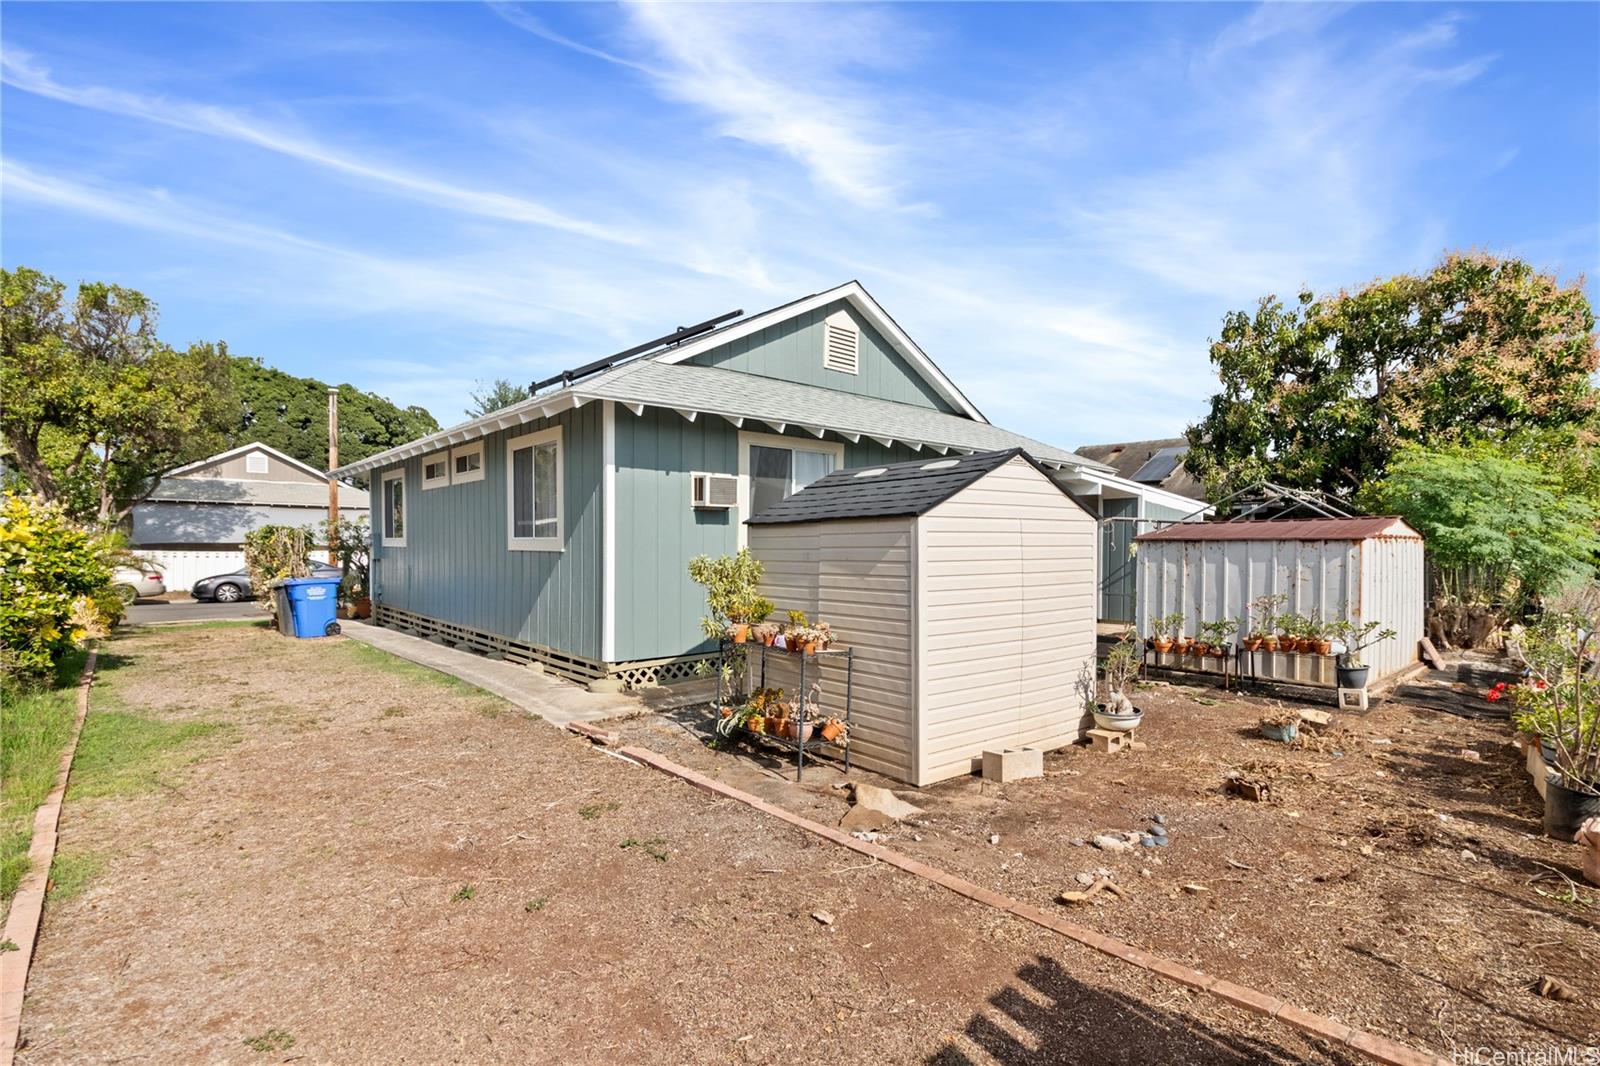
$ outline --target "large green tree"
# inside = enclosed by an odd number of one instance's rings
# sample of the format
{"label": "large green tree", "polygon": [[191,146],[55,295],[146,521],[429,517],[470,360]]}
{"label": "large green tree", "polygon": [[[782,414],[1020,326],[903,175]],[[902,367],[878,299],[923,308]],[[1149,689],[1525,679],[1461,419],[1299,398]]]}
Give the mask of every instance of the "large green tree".
{"label": "large green tree", "polygon": [[3,307],[0,336],[0,427],[8,457],[31,488],[45,500],[61,504],[75,520],[108,524],[118,522],[149,492],[161,470],[203,456],[218,446],[235,410],[224,345],[199,342],[179,351],[157,337],[157,305],[139,291],[99,282],[82,282],[69,301],[65,284],[35,269],[0,270]]}
{"label": "large green tree", "polygon": [[[231,376],[240,402],[238,418],[229,430],[229,443],[234,446],[258,440],[322,470],[327,462],[327,384],[314,378],[300,377],[261,364],[260,360],[235,357],[231,364]],[[343,383],[339,388],[339,439],[341,463],[353,462],[438,430],[438,424],[425,408],[414,406],[401,408],[384,398]]]}
{"label": "large green tree", "polygon": [[1216,496],[1264,479],[1348,497],[1383,473],[1396,449],[1408,443],[1437,447],[1504,438],[1515,433],[1559,428],[1586,419],[1597,407],[1592,375],[1600,365],[1592,310],[1579,282],[1564,285],[1521,260],[1476,254],[1447,256],[1424,275],[1401,275],[1322,298],[1303,291],[1292,305],[1268,295],[1253,312],[1230,312],[1209,352],[1222,384],[1204,418],[1189,430],[1188,466]]}

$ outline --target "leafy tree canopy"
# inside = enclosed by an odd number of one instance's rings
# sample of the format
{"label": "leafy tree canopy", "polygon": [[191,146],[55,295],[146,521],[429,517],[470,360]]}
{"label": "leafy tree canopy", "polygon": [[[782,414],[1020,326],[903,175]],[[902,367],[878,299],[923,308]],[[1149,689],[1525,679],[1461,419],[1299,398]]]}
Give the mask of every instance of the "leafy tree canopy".
{"label": "leafy tree canopy", "polygon": [[1566,286],[1521,260],[1474,254],[1448,256],[1423,276],[1401,275],[1321,299],[1302,291],[1292,307],[1273,296],[1263,297],[1254,313],[1230,312],[1210,353],[1222,384],[1204,420],[1190,428],[1186,464],[1216,496],[1264,479],[1348,497],[1384,472],[1396,450],[1408,443],[1438,447],[1501,439],[1514,432],[1556,429],[1586,419],[1597,407],[1592,375],[1600,365],[1593,313],[1578,281]]}
{"label": "leafy tree canopy", "polygon": [[63,506],[72,519],[110,524],[122,519],[151,489],[160,471],[215,451],[234,411],[226,348],[223,344],[197,343],[178,351],[157,338],[157,306],[141,292],[115,285],[85,281],[69,301],[65,285],[35,269],[0,270],[3,310],[0,334],[0,430],[7,452],[25,481],[43,500]]}
{"label": "leafy tree canopy", "polygon": [[529,399],[532,394],[526,385],[515,384],[506,379],[497,379],[487,387],[481,386],[471,394],[472,404],[465,412],[468,418],[475,418]]}
{"label": "leafy tree canopy", "polygon": [[[230,448],[258,440],[318,469],[327,467],[327,384],[316,379],[296,376],[262,364],[258,359],[234,357],[229,370],[240,401],[239,416],[228,432]],[[339,462],[351,463],[440,429],[430,412],[416,406],[402,408],[379,396],[342,383],[339,388]]]}
{"label": "leafy tree canopy", "polygon": [[1510,578],[1517,593],[1527,599],[1547,596],[1572,583],[1593,577],[1595,559],[1600,558],[1599,509],[1592,500],[1570,493],[1560,477],[1517,455],[1511,446],[1483,442],[1437,450],[1405,445],[1392,457],[1386,476],[1368,486],[1359,499],[1372,510],[1401,515],[1424,535],[1433,565],[1474,573],[1479,592],[1498,596]]}

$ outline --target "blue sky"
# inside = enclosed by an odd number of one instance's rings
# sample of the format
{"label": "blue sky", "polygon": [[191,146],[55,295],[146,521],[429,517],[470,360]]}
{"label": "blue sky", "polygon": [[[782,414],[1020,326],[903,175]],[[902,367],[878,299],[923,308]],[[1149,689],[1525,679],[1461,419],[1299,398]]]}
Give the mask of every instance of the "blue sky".
{"label": "blue sky", "polygon": [[136,286],[160,301],[167,340],[216,339],[289,371],[358,384],[455,422],[476,379],[540,377],[738,306],[752,312],[857,277],[996,423],[1063,446],[1174,433],[1201,414],[1214,383],[1205,349],[1226,311],[1308,285],[1323,291],[1430,264],[1447,248],[1517,253],[1567,278],[1600,270],[1600,5],[742,5],[30,4],[3,5],[3,262]]}

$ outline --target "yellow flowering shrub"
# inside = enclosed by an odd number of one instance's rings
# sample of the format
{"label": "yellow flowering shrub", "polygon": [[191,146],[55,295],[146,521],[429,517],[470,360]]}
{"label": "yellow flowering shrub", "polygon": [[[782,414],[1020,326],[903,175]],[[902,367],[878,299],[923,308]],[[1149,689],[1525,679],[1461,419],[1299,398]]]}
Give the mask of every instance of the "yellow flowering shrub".
{"label": "yellow flowering shrub", "polygon": [[0,501],[0,664],[6,673],[37,677],[49,675],[60,656],[88,639],[104,635],[120,616],[121,606],[111,588],[112,574],[105,543],[69,522],[60,509],[28,496],[9,496]]}

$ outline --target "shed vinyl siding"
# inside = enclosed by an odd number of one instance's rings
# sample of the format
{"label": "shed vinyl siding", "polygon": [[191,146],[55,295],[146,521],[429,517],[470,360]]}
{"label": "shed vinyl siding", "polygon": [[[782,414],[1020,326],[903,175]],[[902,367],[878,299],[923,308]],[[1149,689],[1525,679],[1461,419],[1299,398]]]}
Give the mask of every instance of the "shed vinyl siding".
{"label": "shed vinyl siding", "polygon": [[922,655],[920,699],[921,745],[916,783],[925,784],[970,772],[973,759],[987,747],[1028,745],[1052,749],[1081,737],[1087,713],[1073,681],[1094,656],[1097,530],[1095,521],[1020,457],[1000,467],[918,520],[919,569],[917,573]]}
{"label": "shed vinyl siding", "polygon": [[[590,404],[489,436],[483,458],[485,474],[482,480],[421,492],[421,456],[405,463],[406,547],[385,547],[374,538],[376,600],[399,609],[597,660],[600,654],[602,405]],[[563,426],[562,525],[565,549],[558,552],[508,550],[507,440],[556,426]],[[390,467],[374,471],[374,484],[378,484]],[[381,528],[381,511],[374,511],[375,528]],[[381,493],[373,493],[375,506],[381,507]]]}
{"label": "shed vinyl siding", "polygon": [[[828,621],[839,644],[856,648],[852,690],[851,762],[898,779],[915,781],[913,586],[914,560],[912,525],[909,519],[880,519],[750,527],[750,548],[765,566],[761,593],[778,605],[776,617],[791,609],[804,610],[810,619]],[[820,663],[823,687],[821,704],[825,713],[842,715],[845,686],[845,665],[838,658],[807,659],[807,688]],[[780,651],[767,653],[767,684],[795,696],[799,657]]]}
{"label": "shed vinyl siding", "polygon": [[[688,578],[687,562],[699,553],[715,556],[737,552],[740,526],[750,516],[737,509],[720,510],[694,509],[691,498],[692,473],[739,474],[739,429],[721,418],[699,418],[691,422],[674,412],[649,407],[639,416],[618,405],[615,417],[616,486],[616,594],[615,661],[626,662],[682,655],[712,647],[700,631],[699,620],[705,612],[705,590]],[[901,445],[891,449],[864,439],[861,443],[844,445],[844,468],[874,465],[915,458],[918,454]],[[816,446],[818,438],[800,432],[784,434],[799,447]],[[758,423],[746,423],[746,428],[762,429]]]}
{"label": "shed vinyl siding", "polygon": [[[689,358],[687,362],[787,380],[939,410],[948,413],[959,413],[843,298]],[[825,319],[840,312],[850,317],[859,335],[858,371],[855,375],[824,369]]]}

